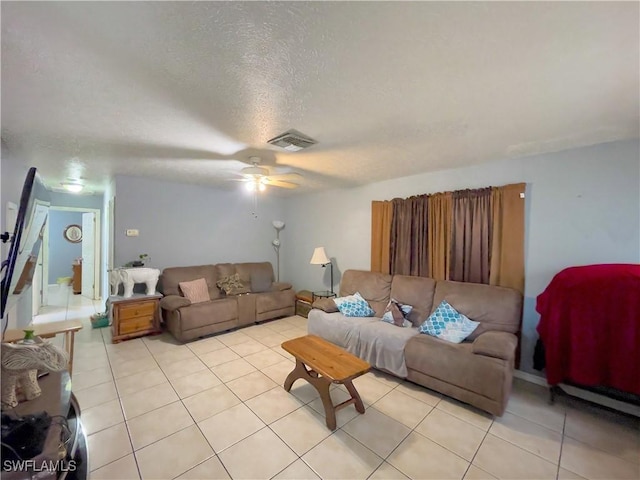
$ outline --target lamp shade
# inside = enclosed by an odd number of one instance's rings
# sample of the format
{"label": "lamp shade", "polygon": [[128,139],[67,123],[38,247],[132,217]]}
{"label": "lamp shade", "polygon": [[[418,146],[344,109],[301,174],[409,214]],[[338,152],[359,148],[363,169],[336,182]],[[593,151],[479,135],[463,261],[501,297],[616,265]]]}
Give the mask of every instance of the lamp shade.
{"label": "lamp shade", "polygon": [[321,265],[325,265],[330,263],[330,260],[327,255],[325,251],[324,247],[317,247],[314,251],[313,255],[311,259],[310,264]]}
{"label": "lamp shade", "polygon": [[276,220],[272,221],[272,224],[275,229],[279,231],[280,230],[284,228],[285,224],[285,222],[279,220]]}

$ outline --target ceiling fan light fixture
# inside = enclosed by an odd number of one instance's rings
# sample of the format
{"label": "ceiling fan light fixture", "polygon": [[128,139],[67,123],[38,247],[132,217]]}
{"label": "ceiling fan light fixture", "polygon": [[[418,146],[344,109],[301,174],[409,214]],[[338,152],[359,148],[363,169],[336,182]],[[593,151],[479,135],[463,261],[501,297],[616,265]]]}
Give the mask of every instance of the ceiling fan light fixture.
{"label": "ceiling fan light fixture", "polygon": [[66,182],[61,183],[61,184],[64,189],[72,193],[78,193],[82,191],[84,187],[82,184],[78,183]]}

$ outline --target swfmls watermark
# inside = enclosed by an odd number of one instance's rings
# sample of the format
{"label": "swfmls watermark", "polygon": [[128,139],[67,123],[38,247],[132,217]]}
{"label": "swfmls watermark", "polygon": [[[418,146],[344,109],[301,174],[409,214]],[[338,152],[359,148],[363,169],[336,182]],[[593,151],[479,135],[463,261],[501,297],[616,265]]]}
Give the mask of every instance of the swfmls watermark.
{"label": "swfmls watermark", "polygon": [[23,472],[27,471],[34,472],[50,471],[65,472],[75,472],[77,467],[75,459],[67,461],[65,460],[44,460],[40,461],[32,460],[4,460],[2,463],[2,467],[3,471],[14,472]]}

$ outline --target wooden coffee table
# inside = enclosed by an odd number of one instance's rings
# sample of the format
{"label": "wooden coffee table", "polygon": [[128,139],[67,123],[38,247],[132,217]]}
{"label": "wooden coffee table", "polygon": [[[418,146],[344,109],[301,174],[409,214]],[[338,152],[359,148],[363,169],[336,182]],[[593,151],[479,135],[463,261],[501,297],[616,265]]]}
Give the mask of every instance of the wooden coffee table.
{"label": "wooden coffee table", "polygon": [[[336,411],[353,403],[358,413],[364,413],[365,409],[362,401],[351,380],[369,371],[371,367],[369,363],[330,343],[315,335],[308,335],[283,342],[281,347],[296,358],[296,365],[294,369],[287,377],[284,384],[284,389],[289,392],[294,382],[301,378],[306,380],[315,387],[319,394],[325,409],[327,427],[332,430],[336,430]],[[332,383],[344,384],[352,398],[334,406],[330,395],[329,388]]]}

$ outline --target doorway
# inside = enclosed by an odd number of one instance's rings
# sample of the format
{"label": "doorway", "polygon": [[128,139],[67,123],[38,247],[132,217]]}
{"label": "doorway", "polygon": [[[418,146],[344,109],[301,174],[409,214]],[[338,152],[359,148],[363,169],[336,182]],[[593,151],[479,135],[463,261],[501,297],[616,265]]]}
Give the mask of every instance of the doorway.
{"label": "doorway", "polygon": [[[59,288],[66,287],[72,288],[73,292],[91,300],[99,300],[101,296],[101,253],[100,210],[96,209],[80,207],[63,207],[51,206],[43,246],[43,266],[41,288],[41,306],[49,305],[49,287]],[[77,235],[77,231],[81,231],[81,236]]]}

